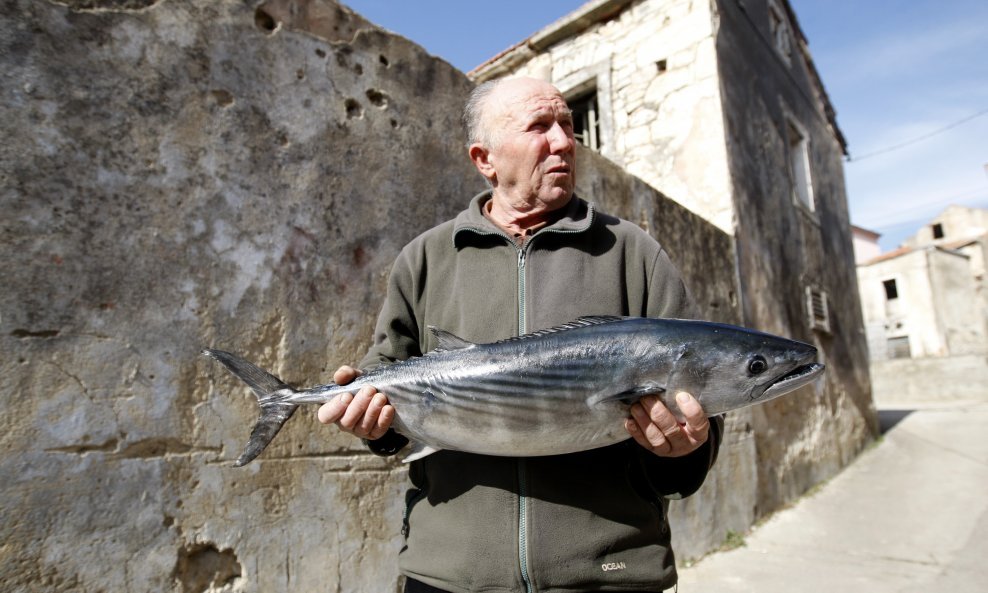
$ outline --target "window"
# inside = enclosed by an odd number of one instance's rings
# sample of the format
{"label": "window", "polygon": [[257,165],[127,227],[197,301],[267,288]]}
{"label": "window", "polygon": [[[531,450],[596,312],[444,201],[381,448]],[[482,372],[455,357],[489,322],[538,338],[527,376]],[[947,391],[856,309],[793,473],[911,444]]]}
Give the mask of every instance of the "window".
{"label": "window", "polygon": [[806,290],[807,307],[809,322],[811,329],[819,330],[830,333],[829,308],[826,292],[807,285]]}
{"label": "window", "polygon": [[933,223],[932,226],[932,234],[934,240],[944,238],[945,234],[944,233],[943,228],[941,223]]}
{"label": "window", "polygon": [[894,279],[883,281],[886,298],[888,300],[894,300],[898,298],[898,294],[896,282]]}
{"label": "window", "polygon": [[768,6],[769,14],[769,25],[771,37],[777,51],[788,65],[791,59],[791,35],[788,20],[785,13],[776,2],[770,1]]}
{"label": "window", "polygon": [[787,120],[787,132],[789,164],[789,172],[792,189],[793,197],[796,202],[801,204],[810,211],[814,211],[815,207],[811,182],[808,143],[806,136],[801,127],[792,120]]}
{"label": "window", "polygon": [[585,146],[599,152],[603,144],[601,137],[599,109],[596,88],[568,101],[569,106],[573,113],[574,125],[574,134],[577,140]]}

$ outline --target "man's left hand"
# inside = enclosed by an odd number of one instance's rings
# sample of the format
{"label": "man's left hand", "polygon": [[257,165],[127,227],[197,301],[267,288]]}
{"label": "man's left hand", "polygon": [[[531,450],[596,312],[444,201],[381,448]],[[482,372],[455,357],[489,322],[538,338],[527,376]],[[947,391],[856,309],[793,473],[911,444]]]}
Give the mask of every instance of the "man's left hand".
{"label": "man's left hand", "polygon": [[685,392],[679,392],[676,397],[677,404],[685,419],[685,423],[680,423],[675,416],[662,402],[660,398],[654,395],[645,396],[630,407],[632,418],[626,419],[626,428],[638,444],[659,456],[668,457],[678,457],[691,453],[707,441],[709,429],[709,421],[698,401],[691,395]]}

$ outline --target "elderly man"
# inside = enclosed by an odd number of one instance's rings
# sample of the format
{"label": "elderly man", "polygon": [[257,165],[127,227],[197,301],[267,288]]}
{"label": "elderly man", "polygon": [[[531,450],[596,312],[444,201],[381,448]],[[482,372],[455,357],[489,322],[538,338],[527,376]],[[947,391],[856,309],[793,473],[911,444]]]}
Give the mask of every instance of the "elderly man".
{"label": "elderly man", "polygon": [[[395,262],[372,347],[360,365],[365,368],[418,356],[437,346],[426,326],[438,326],[474,342],[489,342],[559,325],[584,315],[687,317],[694,311],[680,276],[661,247],[636,225],[608,216],[574,195],[575,149],[572,115],[558,89],[541,80],[517,78],[480,85],[470,97],[465,114],[470,137],[469,156],[492,189],[475,197],[461,215],[422,234],[403,249]],[[413,487],[407,493],[400,564],[408,592],[564,592],[619,591],[660,592],[675,585],[676,576],[666,512],[669,498],[689,495],[699,487],[716,456],[721,424],[710,423],[694,398],[685,392],[676,396],[686,420],[681,424],[657,398],[647,396],[633,406],[625,425],[631,438],[616,445],[569,455],[523,458],[494,457],[444,450],[411,463],[409,475]],[[322,405],[318,417],[364,439],[379,454],[395,454],[408,440],[389,429],[395,413],[385,394],[366,388]],[[333,377],[337,383],[349,383],[360,371],[342,366]]]}

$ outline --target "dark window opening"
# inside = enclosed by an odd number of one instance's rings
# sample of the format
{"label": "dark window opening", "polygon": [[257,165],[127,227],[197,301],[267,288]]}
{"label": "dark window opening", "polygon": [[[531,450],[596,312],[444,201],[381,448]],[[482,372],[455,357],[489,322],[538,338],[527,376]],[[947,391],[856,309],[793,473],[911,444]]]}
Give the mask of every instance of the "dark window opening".
{"label": "dark window opening", "polygon": [[942,239],[945,235],[943,229],[942,224],[936,223],[932,225],[932,233],[934,239]]}
{"label": "dark window opening", "polygon": [[600,127],[599,106],[595,89],[567,101],[572,112],[574,124],[574,136],[581,144],[595,151],[599,151],[603,145],[600,133]]}
{"label": "dark window opening", "polygon": [[893,300],[898,298],[897,287],[895,279],[883,281],[883,284],[887,300]]}
{"label": "dark window opening", "polygon": [[810,168],[808,148],[808,142],[804,134],[798,126],[792,121],[787,121],[789,156],[789,171],[793,194],[796,200],[812,212],[815,208],[810,173]]}

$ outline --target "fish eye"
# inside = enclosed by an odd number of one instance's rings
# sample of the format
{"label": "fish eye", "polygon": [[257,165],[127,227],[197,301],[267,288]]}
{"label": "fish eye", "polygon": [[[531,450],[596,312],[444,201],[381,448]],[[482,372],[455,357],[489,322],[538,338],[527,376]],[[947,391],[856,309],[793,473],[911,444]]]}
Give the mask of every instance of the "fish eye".
{"label": "fish eye", "polygon": [[751,375],[758,375],[764,372],[768,369],[768,365],[766,359],[759,355],[757,355],[749,361],[748,370]]}

